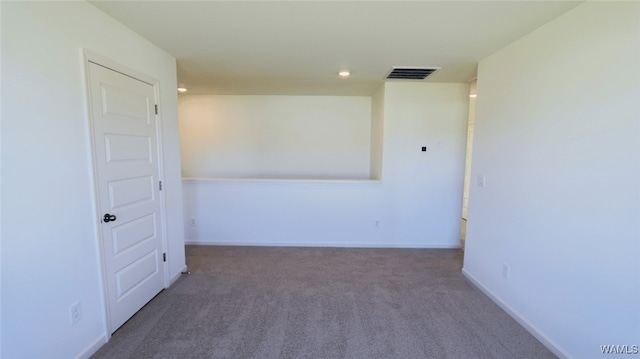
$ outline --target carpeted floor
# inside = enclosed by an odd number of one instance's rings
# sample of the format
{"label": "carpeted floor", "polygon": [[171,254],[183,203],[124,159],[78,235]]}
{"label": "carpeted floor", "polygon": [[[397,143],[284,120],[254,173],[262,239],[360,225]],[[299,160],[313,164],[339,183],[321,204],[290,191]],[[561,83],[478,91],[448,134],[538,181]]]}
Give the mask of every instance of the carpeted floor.
{"label": "carpeted floor", "polygon": [[461,250],[418,249],[291,248],[187,246],[187,263],[192,274],[184,276],[168,289],[162,292],[114,334],[110,341],[95,354],[94,358],[400,358],[556,358],[553,354],[461,275],[462,255]]}

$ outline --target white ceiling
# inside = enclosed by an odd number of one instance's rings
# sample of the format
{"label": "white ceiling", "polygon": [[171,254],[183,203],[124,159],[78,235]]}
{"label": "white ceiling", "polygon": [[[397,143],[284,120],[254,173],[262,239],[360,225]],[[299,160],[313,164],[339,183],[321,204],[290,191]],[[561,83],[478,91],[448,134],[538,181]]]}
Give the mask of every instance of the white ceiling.
{"label": "white ceiling", "polygon": [[[442,68],[423,81],[442,82],[466,82],[474,78],[478,61],[578,5],[581,1],[264,1],[90,1],[96,6],[177,58],[178,82],[188,88],[190,94],[276,94],[299,95],[369,95],[384,82],[384,78],[392,66],[430,66]],[[347,69],[353,73],[349,78],[338,78],[337,71]]]}

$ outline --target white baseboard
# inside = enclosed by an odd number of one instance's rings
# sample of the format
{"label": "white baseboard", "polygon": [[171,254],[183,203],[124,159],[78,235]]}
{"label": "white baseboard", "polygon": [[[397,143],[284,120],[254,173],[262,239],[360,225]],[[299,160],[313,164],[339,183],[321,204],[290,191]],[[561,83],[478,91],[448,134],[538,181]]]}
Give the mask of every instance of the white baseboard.
{"label": "white baseboard", "polygon": [[76,359],[87,359],[89,358],[98,351],[100,347],[107,343],[107,336],[103,334],[97,338],[80,353],[76,356]]}
{"label": "white baseboard", "polygon": [[430,243],[426,244],[414,243],[371,243],[349,242],[319,242],[315,243],[303,242],[261,242],[215,241],[189,240],[185,240],[185,245],[199,245],[222,246],[261,246],[284,247],[333,247],[356,248],[413,248],[436,249],[457,249],[461,248],[461,244],[434,244]]}
{"label": "white baseboard", "polygon": [[522,316],[515,310],[496,296],[495,294],[484,286],[472,275],[463,268],[462,273],[471,283],[479,289],[515,320],[537,339],[547,348],[557,356],[562,359],[568,359],[571,357],[563,351],[555,342],[548,337],[535,326]]}

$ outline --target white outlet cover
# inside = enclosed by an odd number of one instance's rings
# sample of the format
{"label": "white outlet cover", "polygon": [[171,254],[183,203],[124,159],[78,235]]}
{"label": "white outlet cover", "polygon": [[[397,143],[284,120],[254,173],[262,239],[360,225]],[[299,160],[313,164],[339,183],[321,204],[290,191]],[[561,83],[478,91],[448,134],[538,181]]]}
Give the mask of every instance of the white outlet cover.
{"label": "white outlet cover", "polygon": [[83,315],[82,314],[82,309],[81,304],[80,302],[76,302],[70,306],[71,321],[72,325],[78,322],[82,319]]}
{"label": "white outlet cover", "polygon": [[484,175],[478,175],[477,178],[477,185],[480,187],[485,187],[486,183],[486,176]]}
{"label": "white outlet cover", "polygon": [[503,278],[508,279],[509,279],[510,270],[510,266],[508,264],[504,263],[503,262],[502,273]]}

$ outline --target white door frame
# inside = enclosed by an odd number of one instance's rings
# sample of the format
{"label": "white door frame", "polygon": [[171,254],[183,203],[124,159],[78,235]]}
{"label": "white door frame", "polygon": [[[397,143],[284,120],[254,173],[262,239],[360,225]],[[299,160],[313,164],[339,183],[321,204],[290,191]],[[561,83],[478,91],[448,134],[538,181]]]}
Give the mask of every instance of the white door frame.
{"label": "white door frame", "polygon": [[[103,248],[104,239],[102,233],[101,210],[98,187],[97,161],[95,157],[95,140],[93,136],[94,125],[91,102],[90,87],[89,64],[93,63],[138,80],[153,86],[155,102],[160,110],[160,84],[158,80],[122,65],[108,58],[86,49],[82,49],[85,84],[85,97],[87,101],[87,112],[88,122],[87,131],[91,168],[91,176],[93,180],[91,184],[95,234],[96,238],[97,255],[100,259],[101,290],[103,299],[103,319],[107,342],[111,338],[112,328],[111,328],[107,288],[107,281]],[[156,118],[157,124],[156,128],[157,144],[157,161],[159,181],[164,182],[163,154],[162,147],[162,111],[158,111]],[[166,203],[164,191],[162,189],[159,193],[160,204],[161,240],[163,253],[167,253]],[[169,284],[168,271],[168,261],[163,261],[163,267],[164,288],[168,288]]]}

